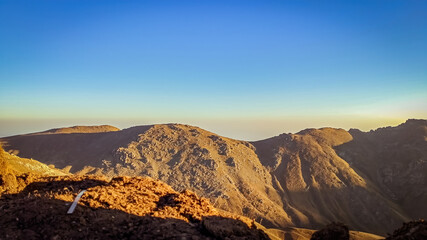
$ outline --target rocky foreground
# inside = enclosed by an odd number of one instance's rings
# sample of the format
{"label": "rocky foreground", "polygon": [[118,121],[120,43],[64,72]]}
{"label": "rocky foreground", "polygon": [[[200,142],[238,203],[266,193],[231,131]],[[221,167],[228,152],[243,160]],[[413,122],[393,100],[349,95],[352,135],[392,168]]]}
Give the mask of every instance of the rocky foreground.
{"label": "rocky foreground", "polygon": [[[169,186],[161,182],[150,178],[136,177],[132,178],[124,177],[117,177],[109,181],[101,177],[80,177],[72,176],[35,178],[29,175],[25,180],[28,184],[23,190],[16,194],[3,194],[0,203],[2,214],[0,221],[0,239],[173,239],[271,239],[262,229],[262,226],[247,218],[234,215],[216,210],[206,198],[201,198],[189,191],[178,193]],[[79,192],[84,189],[88,190],[83,195],[75,211],[71,214],[67,214],[70,204]]]}
{"label": "rocky foreground", "polygon": [[[201,198],[191,191],[176,192],[169,186],[159,181],[146,177],[116,177],[109,181],[105,177],[89,176],[63,176],[43,177],[36,175],[31,174],[18,177],[20,184],[11,191],[7,189],[2,193],[0,200],[1,215],[0,220],[0,239],[311,239],[383,239],[379,236],[361,232],[349,231],[347,227],[341,224],[332,224],[317,232],[306,229],[287,228],[283,230],[273,229],[267,229],[253,220],[240,216],[215,209],[206,198]],[[427,232],[427,224],[423,221],[407,223],[387,238],[391,240],[398,239],[425,239]],[[86,190],[73,213],[67,213],[73,201],[81,190]]]}

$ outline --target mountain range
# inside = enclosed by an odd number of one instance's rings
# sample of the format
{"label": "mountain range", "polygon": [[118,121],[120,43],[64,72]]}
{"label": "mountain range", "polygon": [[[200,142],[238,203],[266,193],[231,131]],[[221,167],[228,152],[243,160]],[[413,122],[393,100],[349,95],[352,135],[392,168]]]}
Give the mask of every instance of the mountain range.
{"label": "mountain range", "polygon": [[283,134],[263,140],[250,142],[227,138],[193,126],[178,124],[164,124],[133,127],[121,130],[111,126],[80,126],[50,130],[43,132],[0,138],[1,145],[10,154],[25,158],[32,158],[67,172],[79,175],[92,174],[110,177],[121,176],[147,176],[163,181],[179,192],[188,189],[203,197],[209,198],[215,207],[253,219],[265,226],[283,229],[290,227],[317,229],[333,221],[339,221],[349,225],[349,229],[385,235],[409,219],[427,218],[427,121],[411,119],[398,126],[382,128],[368,132],[363,132],[356,129],[345,130],[331,128],[307,129],[294,134]]}

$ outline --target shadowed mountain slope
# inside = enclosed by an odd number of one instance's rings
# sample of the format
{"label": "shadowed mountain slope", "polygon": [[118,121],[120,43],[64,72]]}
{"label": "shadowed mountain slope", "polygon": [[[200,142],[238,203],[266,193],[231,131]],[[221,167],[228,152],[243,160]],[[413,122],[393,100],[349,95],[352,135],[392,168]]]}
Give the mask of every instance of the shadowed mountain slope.
{"label": "shadowed mountain slope", "polygon": [[[179,191],[189,189],[204,197],[210,198],[216,207],[262,221],[264,225],[284,228],[290,226],[313,228],[319,228],[333,221],[342,221],[352,229],[384,234],[399,226],[401,222],[417,216],[426,217],[426,207],[422,204],[425,197],[423,191],[416,191],[417,187],[404,187],[412,181],[418,181],[418,188],[425,186],[425,122],[411,120],[401,126],[389,129],[390,133],[382,138],[387,139],[401,128],[414,124],[412,135],[418,134],[412,142],[411,137],[402,138],[395,149],[394,158],[389,162],[416,164],[410,171],[401,176],[403,184],[397,179],[386,188],[380,184],[377,176],[387,162],[376,162],[380,151],[380,145],[372,132],[366,133],[354,130],[347,132],[343,130],[330,128],[305,130],[295,134],[284,134],[268,139],[251,143],[225,138],[196,127],[177,124],[158,125],[135,127],[113,132],[36,135],[20,135],[1,139],[4,149],[24,157],[32,157],[48,164],[53,164],[60,168],[71,166],[71,172],[81,174],[92,173],[110,176],[126,175],[133,176],[149,176],[164,181]],[[402,198],[406,194],[414,198]],[[409,176],[419,176],[412,180]]]}
{"label": "shadowed mountain slope", "polygon": [[403,208],[404,212],[408,214],[411,219],[426,218],[427,212],[427,120],[408,120],[407,122],[396,127],[381,128],[376,130],[365,133],[355,130],[348,131],[353,136],[353,141],[344,144],[336,147],[337,153],[348,162],[355,169],[364,174],[364,178],[372,182],[381,190],[385,197],[396,203]]}
{"label": "shadowed mountain slope", "polygon": [[[111,159],[113,151],[137,139],[139,134],[143,133],[152,126],[142,126],[127,129],[120,131],[114,131],[95,133],[73,133],[45,134],[45,132],[26,135],[21,135],[0,139],[3,148],[16,155],[23,157],[33,158],[47,164],[53,164],[59,168],[69,168],[73,172],[79,171],[89,166],[94,169],[103,167],[103,159]],[[58,129],[54,131],[62,132],[62,130]]]}
{"label": "shadowed mountain slope", "polygon": [[15,156],[6,152],[0,147],[0,193],[14,193],[20,190],[25,187],[27,180],[32,179],[32,177],[41,176],[62,176],[67,174],[55,168],[46,165],[35,160],[22,158]]}
{"label": "shadowed mountain slope", "polygon": [[336,154],[334,147],[352,141],[352,136],[346,131],[339,129],[324,128],[324,129],[313,129],[305,130],[297,134],[283,134],[277,137],[253,143],[257,150],[258,155],[264,164],[270,171],[276,183],[276,188],[281,195],[287,212],[297,226],[307,226],[312,229],[329,221],[343,221],[354,229],[362,229],[369,232],[384,233],[391,227],[396,227],[400,225],[402,220],[406,220],[407,216],[398,206],[383,196],[376,186],[361,176],[343,159]]}

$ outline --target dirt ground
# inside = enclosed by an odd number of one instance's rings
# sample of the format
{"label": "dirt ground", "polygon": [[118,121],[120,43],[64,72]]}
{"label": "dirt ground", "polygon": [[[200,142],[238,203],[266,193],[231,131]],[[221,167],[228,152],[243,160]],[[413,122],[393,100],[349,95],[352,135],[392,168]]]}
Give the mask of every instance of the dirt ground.
{"label": "dirt ground", "polygon": [[[88,177],[64,176],[62,177],[47,177],[35,178],[20,193],[2,195],[0,202],[0,239],[269,239],[267,235],[249,219],[218,211],[210,203],[207,199],[199,197],[189,191],[178,193],[164,183],[148,178],[136,177],[132,178],[124,177],[118,177],[108,181],[102,177]],[[83,195],[74,213],[66,214],[71,203],[79,192],[84,189],[88,190]]]}

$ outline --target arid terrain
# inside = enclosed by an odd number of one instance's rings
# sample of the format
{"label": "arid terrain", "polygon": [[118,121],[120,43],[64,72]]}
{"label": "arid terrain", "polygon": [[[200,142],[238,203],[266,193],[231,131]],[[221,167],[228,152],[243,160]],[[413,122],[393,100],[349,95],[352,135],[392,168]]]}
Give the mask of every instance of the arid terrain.
{"label": "arid terrain", "polygon": [[[254,220],[218,209],[212,206],[208,199],[200,197],[188,190],[177,192],[166,184],[148,177],[116,177],[111,179],[101,176],[80,176],[64,173],[33,160],[29,161],[6,153],[0,147],[0,160],[2,164],[0,175],[0,217],[0,239],[273,239],[309,239],[314,232],[313,230],[289,227],[284,229],[268,229]],[[354,231],[349,231],[349,235],[353,240],[372,239],[380,239],[380,237],[372,234]],[[86,190],[82,196],[76,209],[70,215],[67,211],[78,194],[81,190]]]}
{"label": "arid terrain", "polygon": [[[42,165],[55,175],[74,174],[78,176],[57,177],[55,181],[68,181],[57,179],[78,178],[84,182],[88,173],[106,177],[127,176],[131,177],[146,176],[163,181],[172,187],[174,194],[185,194],[189,190],[202,197],[209,199],[218,212],[230,212],[228,216],[244,216],[269,228],[268,234],[283,237],[291,232],[309,238],[313,231],[304,229],[319,229],[334,221],[342,222],[352,230],[368,232],[384,236],[401,226],[402,222],[427,217],[427,185],[427,120],[409,120],[396,127],[383,128],[368,132],[363,132],[353,129],[349,131],[330,128],[304,130],[295,134],[285,134],[255,142],[240,141],[224,137],[193,126],[172,124],[141,126],[120,130],[112,126],[89,127],[76,127],[50,130],[45,132],[1,138],[3,148],[9,153],[2,153],[10,159],[33,158],[47,165]],[[48,193],[39,195],[57,201],[72,201],[78,190],[74,189],[63,199],[56,192],[42,188]],[[119,181],[149,181],[144,178],[114,178],[112,182],[104,180],[103,186]],[[91,208],[106,208],[106,205],[91,205],[82,198],[82,204]],[[10,192],[6,199],[21,198],[23,193],[15,194]],[[123,207],[116,210],[139,216],[143,215],[130,212]],[[246,224],[250,235],[254,225]],[[21,190],[27,194],[28,189],[19,189],[19,183],[15,193]],[[21,186],[31,186],[27,182]],[[202,220],[198,226],[204,225]]]}

